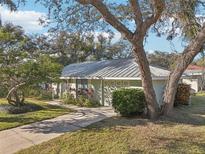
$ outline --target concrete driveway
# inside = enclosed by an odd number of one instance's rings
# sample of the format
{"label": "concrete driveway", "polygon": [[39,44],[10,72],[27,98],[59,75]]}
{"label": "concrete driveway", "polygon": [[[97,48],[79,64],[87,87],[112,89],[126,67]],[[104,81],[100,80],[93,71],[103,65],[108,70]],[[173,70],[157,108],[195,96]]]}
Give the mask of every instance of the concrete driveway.
{"label": "concrete driveway", "polygon": [[[67,132],[78,130],[91,124],[116,115],[111,107],[89,108],[78,107],[70,105],[66,105],[66,107],[71,108],[77,111],[69,114],[57,117],[56,118],[30,124],[2,131],[0,131],[0,154],[11,154],[16,152],[22,149],[27,148],[34,145],[39,144],[43,142],[59,136]],[[58,106],[59,102],[50,102],[50,104],[54,104]]]}

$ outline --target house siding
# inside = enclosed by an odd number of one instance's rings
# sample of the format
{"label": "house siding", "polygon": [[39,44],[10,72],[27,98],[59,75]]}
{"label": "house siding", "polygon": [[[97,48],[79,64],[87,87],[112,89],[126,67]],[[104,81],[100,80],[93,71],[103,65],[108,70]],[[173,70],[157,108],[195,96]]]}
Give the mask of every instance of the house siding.
{"label": "house siding", "polygon": [[133,80],[104,80],[104,105],[107,106],[111,106],[112,98],[112,92],[117,89],[122,88],[138,88],[136,87],[141,88],[142,86],[141,81]]}
{"label": "house siding", "polygon": [[155,80],[157,81],[153,81],[153,86],[156,94],[156,98],[159,105],[162,105],[164,90],[166,85],[166,81],[164,80]]}
{"label": "house siding", "polygon": [[[122,88],[142,88],[142,84],[140,80],[107,80],[93,79],[89,79],[88,82],[88,88],[91,88],[93,91],[93,99],[98,100],[100,103],[101,104],[105,106],[111,106],[112,98],[112,92],[117,89]],[[164,89],[166,82],[165,80],[155,80],[157,81],[153,81],[153,84],[157,99],[158,102],[161,106],[162,101],[162,97],[163,95]],[[76,98],[76,95],[75,90],[69,91],[71,87],[71,89],[75,89],[76,87],[76,81],[74,80],[68,80],[60,87],[63,87],[62,92],[68,92],[72,93]]]}

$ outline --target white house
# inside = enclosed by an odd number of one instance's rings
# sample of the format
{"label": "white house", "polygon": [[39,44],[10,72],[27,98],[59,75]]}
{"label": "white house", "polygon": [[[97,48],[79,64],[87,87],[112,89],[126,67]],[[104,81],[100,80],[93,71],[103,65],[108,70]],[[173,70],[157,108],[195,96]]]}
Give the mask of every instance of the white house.
{"label": "white house", "polygon": [[[65,67],[62,72],[61,79],[65,82],[61,86],[61,94],[64,92],[68,92],[72,94],[76,97],[81,93],[86,93],[95,99],[99,101],[102,105],[109,106],[111,105],[112,97],[112,92],[116,89],[124,87],[127,88],[142,88],[142,84],[139,69],[137,64],[133,58],[126,59],[109,60],[85,62],[81,63],[71,64]],[[153,85],[157,96],[158,103],[161,104],[162,100],[163,91],[166,83],[166,81],[170,72],[167,70],[154,66],[150,66],[153,81]]]}
{"label": "white house", "polygon": [[183,77],[182,82],[190,85],[193,92],[199,92],[200,90],[204,90],[205,88],[205,67],[203,67],[195,65],[189,65],[184,74],[190,77],[188,78],[184,78]]}

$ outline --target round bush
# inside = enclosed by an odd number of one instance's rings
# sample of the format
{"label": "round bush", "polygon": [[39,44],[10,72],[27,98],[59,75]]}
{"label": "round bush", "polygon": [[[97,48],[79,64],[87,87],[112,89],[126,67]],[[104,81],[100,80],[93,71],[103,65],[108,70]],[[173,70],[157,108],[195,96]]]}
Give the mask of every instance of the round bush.
{"label": "round bush", "polygon": [[143,90],[139,89],[121,89],[114,91],[112,95],[112,104],[115,110],[121,114],[123,116],[129,116],[142,114],[144,110],[145,106],[145,98]]}

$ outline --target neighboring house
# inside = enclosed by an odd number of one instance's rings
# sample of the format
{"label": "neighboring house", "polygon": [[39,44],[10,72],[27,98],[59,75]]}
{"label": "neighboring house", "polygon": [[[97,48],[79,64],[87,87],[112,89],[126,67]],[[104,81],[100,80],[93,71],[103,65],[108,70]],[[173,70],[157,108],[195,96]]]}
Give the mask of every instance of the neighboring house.
{"label": "neighboring house", "polygon": [[[112,93],[115,89],[122,88],[142,88],[142,85],[139,68],[134,59],[129,59],[107,60],[101,61],[85,62],[81,63],[71,64],[67,66],[63,69],[61,79],[65,82],[61,86],[61,93],[68,92],[72,94],[76,97],[81,94],[86,94],[90,97],[99,101],[102,105],[107,106],[111,106],[112,97]],[[150,66],[153,82],[153,84],[156,94],[159,105],[162,101],[162,97],[167,78],[170,72],[167,70],[154,66]]]}
{"label": "neighboring house", "polygon": [[184,79],[186,78],[182,79],[182,82],[190,85],[192,90],[194,91],[192,92],[199,92],[200,90],[204,90],[205,88],[205,67],[203,67],[195,65],[189,65],[184,74],[190,77],[186,79]]}

